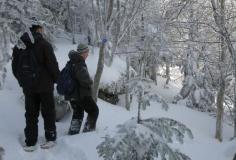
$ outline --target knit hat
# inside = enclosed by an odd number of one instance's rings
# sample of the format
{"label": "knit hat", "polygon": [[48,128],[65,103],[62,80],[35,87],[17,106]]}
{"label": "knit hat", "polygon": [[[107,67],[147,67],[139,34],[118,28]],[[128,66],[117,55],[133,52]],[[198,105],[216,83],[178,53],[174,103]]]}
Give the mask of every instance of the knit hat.
{"label": "knit hat", "polygon": [[68,56],[70,59],[74,57],[74,56],[78,54],[78,52],[73,50],[70,50]]}
{"label": "knit hat", "polygon": [[89,49],[87,45],[85,44],[79,44],[77,48],[77,51],[79,54],[89,51]]}

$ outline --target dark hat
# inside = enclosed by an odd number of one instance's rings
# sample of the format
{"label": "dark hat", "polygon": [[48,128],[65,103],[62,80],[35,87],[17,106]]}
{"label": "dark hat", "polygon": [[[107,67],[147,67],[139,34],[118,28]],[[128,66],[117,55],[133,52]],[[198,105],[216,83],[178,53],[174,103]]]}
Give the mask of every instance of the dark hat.
{"label": "dark hat", "polygon": [[70,49],[68,56],[71,60],[72,56],[73,58],[75,54],[76,55],[79,53],[77,51],[71,50]]}
{"label": "dark hat", "polygon": [[86,44],[82,44],[82,43],[78,45],[77,50],[77,51],[79,54],[89,51],[89,49],[87,45]]}

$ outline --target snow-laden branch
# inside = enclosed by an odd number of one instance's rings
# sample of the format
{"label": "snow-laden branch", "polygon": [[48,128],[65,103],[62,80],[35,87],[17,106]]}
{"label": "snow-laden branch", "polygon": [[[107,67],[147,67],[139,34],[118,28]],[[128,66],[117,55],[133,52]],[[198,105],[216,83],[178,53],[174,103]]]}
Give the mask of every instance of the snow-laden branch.
{"label": "snow-laden branch", "polygon": [[193,136],[191,130],[184,125],[177,121],[171,119],[165,118],[151,118],[146,120],[142,120],[140,124],[137,124],[135,118],[123,124],[118,126],[118,131],[116,135],[111,138],[108,134],[105,139],[97,148],[99,156],[104,158],[104,160],[119,160],[123,159],[128,160],[153,160],[160,157],[161,160],[166,160],[167,158],[171,160],[190,160],[190,158],[184,154],[171,148],[167,143],[173,142],[174,136],[180,143],[184,143],[183,142],[184,137],[186,133],[192,140]]}

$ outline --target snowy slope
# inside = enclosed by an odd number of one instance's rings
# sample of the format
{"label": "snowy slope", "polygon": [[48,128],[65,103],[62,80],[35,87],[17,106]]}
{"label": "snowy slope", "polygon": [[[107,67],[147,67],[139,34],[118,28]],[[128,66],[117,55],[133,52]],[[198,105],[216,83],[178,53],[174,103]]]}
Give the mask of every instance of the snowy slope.
{"label": "snowy slope", "polygon": [[[118,107],[107,103],[101,100],[98,101],[98,105],[100,109],[100,113],[97,126],[98,128],[96,132],[89,133],[72,136],[67,136],[66,133],[68,129],[70,121],[70,116],[61,122],[57,122],[58,138],[58,144],[56,147],[49,150],[41,150],[39,147],[34,153],[28,153],[24,152],[19,142],[24,141],[23,130],[25,125],[24,112],[24,105],[19,98],[22,96],[21,90],[18,86],[16,81],[13,77],[9,63],[8,68],[8,75],[4,91],[0,91],[0,146],[4,147],[6,151],[4,158],[4,160],[100,160],[96,151],[96,147],[103,139],[106,134],[114,134],[116,130],[116,125],[121,124],[133,117],[135,117],[137,112],[137,104],[134,103],[130,112],[126,111],[123,107]],[[236,147],[236,141],[228,141],[233,132],[232,127],[225,125],[224,130],[224,140],[221,144],[214,139],[215,123],[215,119],[203,113],[192,110],[181,105],[174,105],[170,104],[170,108],[168,112],[161,109],[160,104],[156,103],[152,103],[150,108],[149,106],[147,110],[142,112],[142,118],[157,117],[169,117],[179,121],[187,125],[192,131],[194,135],[194,140],[187,139],[183,145],[177,143],[173,143],[172,146],[179,149],[184,153],[188,155],[194,160],[232,160],[233,155]],[[104,83],[110,82],[111,78],[115,79],[117,75],[125,69],[125,64],[121,60],[117,58],[111,70],[106,67],[101,81]],[[68,59],[67,54],[70,49],[75,49],[76,45],[71,45],[61,40],[57,40],[57,46],[58,50],[55,52],[60,63],[60,67],[64,66],[64,65]],[[176,88],[172,87],[165,89],[160,85],[159,91],[164,98],[171,100],[172,95],[177,92]],[[94,75],[98,54],[97,52],[88,59],[89,71]],[[42,118],[40,116],[39,129],[39,143],[44,140],[43,135],[44,135]],[[159,79],[160,84],[164,82],[164,79]]]}

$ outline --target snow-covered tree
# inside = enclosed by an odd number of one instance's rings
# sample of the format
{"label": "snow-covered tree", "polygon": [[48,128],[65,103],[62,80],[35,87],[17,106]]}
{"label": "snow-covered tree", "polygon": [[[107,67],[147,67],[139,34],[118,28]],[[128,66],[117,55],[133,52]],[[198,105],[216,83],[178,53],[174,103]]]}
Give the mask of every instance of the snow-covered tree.
{"label": "snow-covered tree", "polygon": [[168,109],[168,105],[163,98],[162,98],[154,91],[151,89],[155,88],[155,85],[152,80],[144,78],[136,77],[138,78],[133,78],[129,81],[128,86],[131,95],[132,95],[137,97],[138,105],[138,114],[137,119],[139,124],[141,121],[141,109],[146,109],[147,106],[149,106],[151,101],[157,102],[162,104],[163,109],[167,110]]}
{"label": "snow-covered tree", "polygon": [[[3,86],[4,80],[6,76],[6,71],[7,73],[5,66],[9,60],[10,54],[10,50],[9,46],[10,42],[17,44],[21,32],[22,34],[24,30],[25,31],[28,26],[26,22],[24,21],[24,17],[21,17],[21,14],[23,11],[24,2],[16,1],[1,1],[0,4],[0,36],[2,37],[0,41],[0,87],[2,90]],[[23,29],[22,30],[22,31],[19,30]]]}
{"label": "snow-covered tree", "polygon": [[[226,85],[227,70],[225,70],[226,66],[225,68],[224,65],[226,61],[226,52],[227,50],[224,38],[221,34],[220,36],[220,46],[219,65],[219,69],[220,73],[219,80],[219,87],[217,97],[217,110],[216,129],[215,138],[219,140],[220,141],[222,141],[223,120],[224,110],[224,101]],[[225,24],[225,1],[223,0],[221,0],[220,6],[221,10],[220,10],[222,15],[221,18],[222,23]]]}
{"label": "snow-covered tree", "polygon": [[[52,41],[52,37],[55,27],[52,25],[50,23],[53,18],[53,16],[49,10],[43,7],[39,0],[12,0],[8,1],[4,0],[0,2],[0,33],[1,37],[0,44],[0,88],[3,88],[4,77],[6,77],[6,68],[4,67],[10,59],[10,50],[9,46],[11,42],[11,44],[16,45],[20,48],[25,48],[25,46],[20,39],[24,32],[28,32],[31,38],[33,43],[33,39],[31,33],[29,29],[33,24],[39,24],[45,27],[45,36],[48,40]],[[34,20],[37,19],[37,21]]]}
{"label": "snow-covered tree", "polygon": [[192,131],[184,125],[177,121],[167,118],[152,118],[143,120],[138,124],[136,119],[132,119],[123,124],[118,126],[118,130],[116,134],[112,137],[108,135],[105,139],[97,148],[100,157],[102,157],[106,160],[124,160],[122,159],[131,160],[153,160],[160,157],[161,160],[190,160],[191,158],[177,150],[172,149],[169,144],[176,140],[181,143],[183,143],[185,135],[188,135],[189,138],[193,138]]}
{"label": "snow-covered tree", "polygon": [[199,59],[201,58],[200,55],[205,55],[205,46],[201,44],[193,46],[192,42],[199,38],[199,36],[197,32],[198,28],[198,26],[194,23],[190,23],[196,21],[197,21],[196,18],[195,14],[196,12],[193,7],[194,7],[194,2],[188,11],[189,12],[188,19],[189,20],[188,35],[189,42],[187,42],[187,45],[183,56],[184,58],[184,64],[182,64],[183,68],[184,77],[183,86],[179,94],[175,97],[173,102],[176,103],[181,99],[183,99],[187,98],[187,106],[191,108],[195,108],[202,111],[211,111],[213,110],[214,98],[214,93],[211,88],[211,83],[209,82],[207,62],[203,57],[203,59],[201,65]]}

